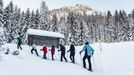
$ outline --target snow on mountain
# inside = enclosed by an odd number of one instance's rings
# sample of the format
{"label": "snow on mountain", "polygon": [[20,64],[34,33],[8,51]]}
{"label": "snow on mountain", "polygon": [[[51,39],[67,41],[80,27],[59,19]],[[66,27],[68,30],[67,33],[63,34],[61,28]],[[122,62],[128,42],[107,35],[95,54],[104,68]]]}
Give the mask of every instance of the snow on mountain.
{"label": "snow on mountain", "polygon": [[72,11],[76,13],[76,14],[80,14],[78,13],[83,14],[85,12],[87,14],[96,14],[101,12],[97,10],[94,10],[88,6],[87,5],[77,4],[73,6],[65,6],[58,9],[54,9],[50,11],[51,16],[52,14],[56,14],[59,16],[57,17],[67,16],[70,11]]}
{"label": "snow on mountain", "polygon": [[[82,68],[82,56],[80,58],[79,52],[82,48],[84,46],[77,46],[76,49],[76,60],[77,64],[74,64],[70,63],[69,54],[66,54],[67,57],[69,61],[68,63],[64,62],[60,62],[60,53],[58,52],[56,52],[55,59],[57,60],[53,61],[52,62],[51,58],[50,54],[47,54],[48,60],[45,60],[41,58],[42,56],[42,52],[39,51],[41,47],[38,47],[38,53],[40,54],[40,58],[35,55],[33,53],[33,56],[30,52],[31,47],[30,47],[26,45],[22,45],[23,49],[18,56],[11,55],[12,51],[17,50],[16,48],[16,44],[7,44],[3,47],[9,47],[11,51],[10,50],[10,54],[7,55],[3,54],[0,50],[0,60],[1,58],[0,65],[0,74],[3,75],[42,75],[46,74],[47,75],[86,75],[125,75],[134,75],[134,64],[133,66],[134,60],[134,50],[133,52],[134,46],[134,42],[125,42],[123,43],[101,43],[91,44],[91,46],[95,49],[94,58],[93,56],[91,60],[92,60],[93,72],[89,72],[88,70]],[[67,50],[70,47],[66,46]],[[83,55],[85,53],[81,54]],[[102,47],[102,51],[101,49]]]}

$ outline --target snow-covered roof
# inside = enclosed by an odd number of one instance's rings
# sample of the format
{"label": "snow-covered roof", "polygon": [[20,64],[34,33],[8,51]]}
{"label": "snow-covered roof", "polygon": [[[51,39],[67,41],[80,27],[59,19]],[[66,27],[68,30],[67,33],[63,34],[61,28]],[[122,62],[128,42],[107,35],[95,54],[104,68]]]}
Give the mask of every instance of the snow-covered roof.
{"label": "snow-covered roof", "polygon": [[34,35],[44,36],[53,37],[60,38],[64,38],[64,35],[56,32],[48,31],[40,30],[32,29],[28,29],[27,32],[27,34]]}

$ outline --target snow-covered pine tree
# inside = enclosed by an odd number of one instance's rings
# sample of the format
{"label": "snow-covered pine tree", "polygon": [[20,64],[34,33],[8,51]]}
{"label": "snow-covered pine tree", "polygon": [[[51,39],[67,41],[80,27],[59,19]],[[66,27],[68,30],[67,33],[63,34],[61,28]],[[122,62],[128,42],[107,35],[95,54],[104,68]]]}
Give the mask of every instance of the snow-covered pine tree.
{"label": "snow-covered pine tree", "polygon": [[130,31],[131,35],[130,33],[131,39],[132,40],[134,41],[134,8],[129,16],[130,21],[129,25],[130,23]]}
{"label": "snow-covered pine tree", "polygon": [[25,26],[25,15],[24,11],[23,11],[20,16],[20,22],[19,20],[20,24],[19,22],[20,27],[18,28],[20,28],[19,31],[23,34],[24,34]]}
{"label": "snow-covered pine tree", "polygon": [[89,25],[89,21],[88,16],[84,10],[82,18],[84,22],[85,22],[88,27]]}
{"label": "snow-covered pine tree", "polygon": [[86,23],[88,27],[87,26],[88,30],[87,33],[89,42],[92,43],[93,43],[93,28],[91,15],[89,15],[88,14]]}
{"label": "snow-covered pine tree", "polygon": [[66,23],[65,17],[61,17],[58,23],[59,23],[58,28],[59,32],[63,34],[65,34],[67,30],[67,27],[65,23]]}
{"label": "snow-covered pine tree", "polygon": [[40,12],[41,14],[48,13],[49,9],[48,10],[48,6],[47,6],[45,1],[42,1],[41,3]]}
{"label": "snow-covered pine tree", "polygon": [[0,46],[4,44],[4,38],[5,40],[4,35],[4,30],[2,26],[0,28]]}
{"label": "snow-covered pine tree", "polygon": [[35,18],[35,22],[34,26],[35,24],[34,29],[39,29],[40,25],[39,27],[40,20],[40,16],[38,8],[36,11]]}
{"label": "snow-covered pine tree", "polygon": [[45,2],[43,1],[42,0],[40,11],[40,17],[41,15],[40,20],[40,27],[38,27],[42,30],[46,30],[49,31],[50,29],[50,22],[51,18],[50,20],[49,10]]}
{"label": "snow-covered pine tree", "polygon": [[105,22],[105,15],[101,13],[99,13],[98,16],[98,26],[97,39],[98,39],[97,42],[104,41],[104,32],[105,28],[104,30]]}
{"label": "snow-covered pine tree", "polygon": [[12,42],[14,39],[14,35],[13,37],[14,31],[14,17],[13,10],[14,12],[13,4],[12,0],[5,9],[4,12],[4,23],[5,21],[4,26],[6,30],[5,34],[6,36],[5,35],[7,42],[11,43],[9,42]]}
{"label": "snow-covered pine tree", "polygon": [[[30,9],[28,7],[25,14],[24,10],[21,14],[20,23],[21,27],[20,25],[21,30],[20,28],[21,35],[17,35],[20,36],[21,36],[23,40],[22,39],[23,43],[26,43],[26,39],[27,41],[26,36],[27,29],[29,29],[31,25],[31,16]],[[18,31],[18,33],[19,33],[19,32]]]}
{"label": "snow-covered pine tree", "polygon": [[112,40],[112,29],[113,31],[112,27],[113,23],[112,25],[113,21],[112,20],[112,15],[110,11],[107,12],[107,13],[105,26],[104,27],[105,30],[104,31],[105,34],[104,35],[105,42],[111,42]]}
{"label": "snow-covered pine tree", "polygon": [[123,24],[124,22],[123,27],[123,35],[124,33],[123,37],[123,41],[129,41],[130,39],[130,28],[128,16],[124,10],[122,11],[123,15]]}
{"label": "snow-covered pine tree", "polygon": [[80,25],[79,26],[81,32],[81,24],[83,26],[83,30],[84,32],[83,36],[84,38],[84,42],[83,43],[87,41],[91,43],[92,43],[91,37],[92,33],[89,32],[92,31],[91,28],[91,20],[90,13],[88,16],[85,11],[84,11],[82,15],[81,17],[80,15],[80,20],[78,21]]}
{"label": "snow-covered pine tree", "polygon": [[67,40],[67,44],[70,42],[75,44],[76,46],[77,44],[76,40],[77,38],[77,34],[78,24],[77,24],[75,15],[77,15],[73,12],[69,12],[68,16],[67,17],[67,22],[68,30],[70,34],[69,38],[68,36],[69,40]]}
{"label": "snow-covered pine tree", "polygon": [[98,17],[97,16],[99,15],[95,14],[96,15],[93,14],[89,17],[91,17],[91,28],[89,29],[91,29],[90,33],[89,33],[92,40],[92,44],[93,42],[97,42],[98,41],[97,37],[97,33],[98,29],[96,28],[100,28],[98,26],[98,22],[97,21]]}
{"label": "snow-covered pine tree", "polygon": [[21,10],[21,9],[16,6],[15,7],[13,15],[14,15],[13,18],[14,18],[13,21],[14,23],[13,30],[14,28],[13,35],[16,40],[16,35],[18,35],[18,32],[22,32],[20,31],[21,27],[20,29],[20,24],[21,12],[20,14]]}
{"label": "snow-covered pine tree", "polygon": [[94,41],[94,42],[98,42],[99,41],[101,37],[100,34],[101,34],[100,31],[102,31],[100,27],[103,23],[102,24],[103,20],[103,17],[101,21],[100,19],[101,17],[101,13],[97,13],[97,15],[96,13],[93,19],[96,19],[92,21],[93,25],[93,32],[94,36],[93,34],[94,38],[93,37]]}
{"label": "snow-covered pine tree", "polygon": [[[9,40],[8,38],[9,42],[13,42],[14,39],[16,39],[16,34],[17,36],[20,28],[20,16],[21,18],[20,13],[21,12],[20,7],[19,9],[16,5],[14,9],[14,7],[12,0],[8,6],[9,8],[9,24],[7,32],[9,33]],[[14,40],[14,42],[15,42],[15,41]]]}
{"label": "snow-covered pine tree", "polygon": [[130,31],[129,33],[129,27],[128,18],[125,12],[120,10],[119,15],[119,35],[118,33],[119,37],[119,41],[128,41],[129,40],[129,36],[131,35],[129,35]]}
{"label": "snow-covered pine tree", "polygon": [[58,29],[61,34],[64,34],[65,38],[66,39],[62,39],[62,43],[61,44],[64,42],[65,45],[68,35],[68,31],[67,27],[65,23],[66,23],[66,21],[65,17],[61,17],[58,23]]}
{"label": "snow-covered pine tree", "polygon": [[30,28],[34,28],[35,26],[35,14],[33,9],[32,11],[30,21],[31,22],[30,27]]}
{"label": "snow-covered pine tree", "polygon": [[24,26],[25,24],[24,28],[23,32],[24,31],[25,34],[28,28],[30,28],[31,23],[30,20],[30,9],[28,7],[27,10],[25,14],[25,21]]}
{"label": "snow-covered pine tree", "polygon": [[57,15],[55,14],[53,14],[52,19],[51,23],[52,21],[52,29],[50,29],[54,32],[58,32],[59,31],[57,27],[58,27],[58,22]]}
{"label": "snow-covered pine tree", "polygon": [[7,33],[9,22],[9,8],[7,7],[5,7],[3,14],[3,22],[4,26],[3,24],[4,31],[5,41],[8,42],[8,33]]}
{"label": "snow-covered pine tree", "polygon": [[3,9],[4,3],[3,5],[3,0],[0,0],[0,9]]}
{"label": "snow-covered pine tree", "polygon": [[0,27],[3,27],[3,0],[0,0]]}
{"label": "snow-covered pine tree", "polygon": [[78,43],[77,41],[78,45],[83,45],[83,43],[85,43],[86,38],[86,34],[84,34],[88,31],[84,30],[84,24],[82,20],[80,22],[80,30],[79,28],[80,32],[78,38]]}
{"label": "snow-covered pine tree", "polygon": [[119,14],[117,10],[116,10],[113,17],[114,19],[114,23],[113,23],[115,27],[114,29],[114,33],[115,37],[114,38],[115,42],[119,42],[118,34],[119,32],[118,33],[119,29]]}
{"label": "snow-covered pine tree", "polygon": [[4,35],[3,22],[3,0],[0,0],[0,46],[3,45],[4,39]]}
{"label": "snow-covered pine tree", "polygon": [[119,41],[123,41],[122,36],[123,38],[123,30],[122,32],[123,26],[123,14],[121,10],[119,12],[119,24],[118,33],[118,37]]}

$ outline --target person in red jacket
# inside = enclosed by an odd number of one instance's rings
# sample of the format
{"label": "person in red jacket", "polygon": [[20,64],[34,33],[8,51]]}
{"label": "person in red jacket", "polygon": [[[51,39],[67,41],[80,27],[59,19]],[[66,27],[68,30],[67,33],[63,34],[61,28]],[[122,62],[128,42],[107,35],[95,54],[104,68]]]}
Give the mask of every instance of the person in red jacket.
{"label": "person in red jacket", "polygon": [[43,57],[43,59],[47,59],[46,55],[47,53],[47,47],[44,45],[42,49],[40,50],[44,52]]}
{"label": "person in red jacket", "polygon": [[55,48],[55,46],[53,44],[50,51],[51,51],[52,60],[54,60]]}

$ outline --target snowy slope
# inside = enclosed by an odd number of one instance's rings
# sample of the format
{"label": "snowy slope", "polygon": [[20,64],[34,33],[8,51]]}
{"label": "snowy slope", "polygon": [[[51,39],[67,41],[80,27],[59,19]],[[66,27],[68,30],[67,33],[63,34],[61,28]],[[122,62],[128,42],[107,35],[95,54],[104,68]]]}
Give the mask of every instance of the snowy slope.
{"label": "snowy slope", "polygon": [[[94,73],[93,71],[92,73],[82,68],[81,58],[79,54],[78,53],[82,48],[83,46],[76,47],[76,60],[77,64],[75,64],[69,63],[70,62],[69,57],[67,57],[69,61],[69,62],[68,63],[64,62],[60,62],[59,60],[60,56],[59,57],[60,53],[56,52],[57,53],[55,57],[57,59],[54,61],[52,61],[49,54],[48,55],[49,60],[45,60],[41,58],[42,57],[42,53],[39,50],[42,47],[38,47],[38,52],[40,55],[40,57],[38,57],[35,55],[31,55],[30,52],[30,47],[28,46],[21,46],[23,47],[23,51],[19,51],[21,52],[20,55],[16,56],[14,56],[10,53],[11,54],[6,55],[1,52],[0,51],[0,56],[2,56],[0,59],[1,59],[0,64],[0,75],[38,75],[90,75],[88,74],[93,75],[134,75],[134,64],[133,66],[134,60],[134,50],[133,52],[134,46],[134,42],[126,42],[124,43],[114,43],[110,44],[102,43],[100,44],[98,43],[91,45],[95,50],[95,53],[93,58],[92,59]],[[6,44],[5,47],[9,46],[8,47],[12,50],[11,51],[16,50],[16,45],[14,44]],[[100,51],[101,45],[102,47],[102,51]],[[69,54],[66,54],[66,56],[69,56]],[[68,46],[67,49],[68,51]]]}

